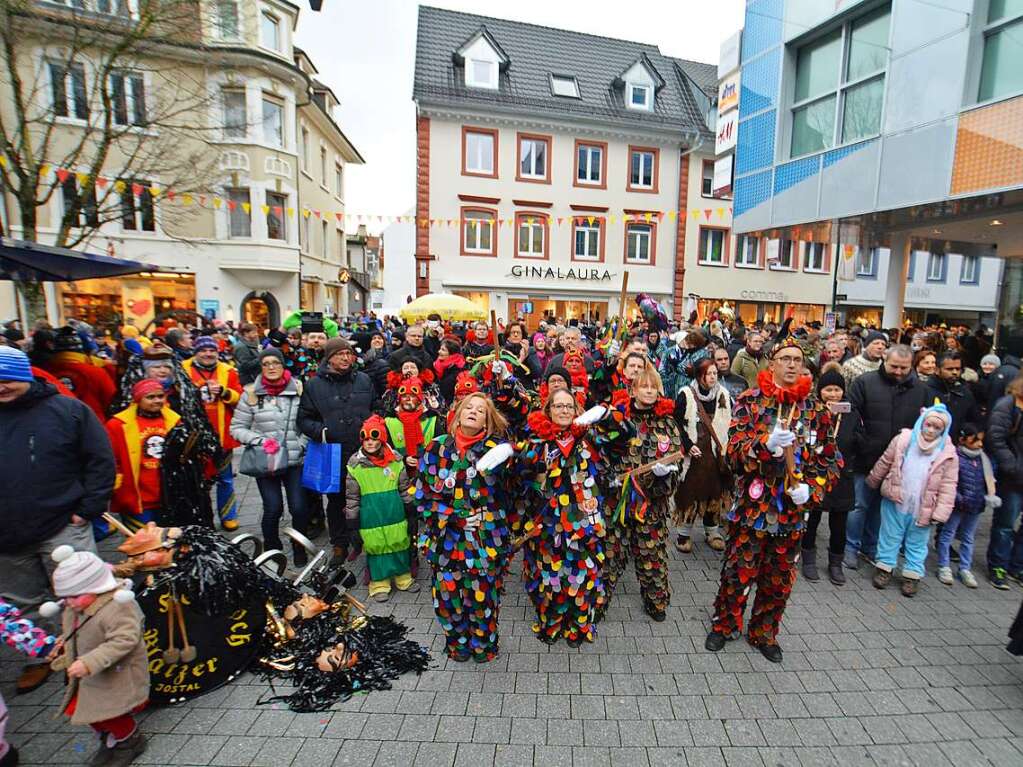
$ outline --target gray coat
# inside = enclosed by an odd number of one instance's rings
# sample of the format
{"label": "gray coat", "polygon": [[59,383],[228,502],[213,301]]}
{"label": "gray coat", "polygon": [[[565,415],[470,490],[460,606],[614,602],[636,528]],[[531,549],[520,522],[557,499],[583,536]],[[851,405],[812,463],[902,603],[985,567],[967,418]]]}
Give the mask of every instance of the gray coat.
{"label": "gray coat", "polygon": [[294,466],[302,463],[307,439],[298,429],[296,423],[302,389],[301,381],[293,378],[278,397],[267,395],[261,379],[246,386],[233,415],[230,432],[233,437],[244,446],[258,447],[267,437],[273,437],[285,443],[288,451],[288,466]]}

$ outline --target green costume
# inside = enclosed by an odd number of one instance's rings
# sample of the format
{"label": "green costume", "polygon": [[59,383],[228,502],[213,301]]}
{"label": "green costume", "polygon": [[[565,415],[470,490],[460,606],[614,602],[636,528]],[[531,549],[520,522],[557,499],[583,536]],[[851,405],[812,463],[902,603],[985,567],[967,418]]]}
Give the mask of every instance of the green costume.
{"label": "green costume", "polygon": [[408,497],[409,479],[401,458],[396,458],[384,466],[376,465],[361,450],[349,460],[346,484],[346,515],[352,528],[357,526],[361,536],[372,581],[385,581],[392,577],[408,573],[410,568],[409,552],[410,542],[404,499]]}

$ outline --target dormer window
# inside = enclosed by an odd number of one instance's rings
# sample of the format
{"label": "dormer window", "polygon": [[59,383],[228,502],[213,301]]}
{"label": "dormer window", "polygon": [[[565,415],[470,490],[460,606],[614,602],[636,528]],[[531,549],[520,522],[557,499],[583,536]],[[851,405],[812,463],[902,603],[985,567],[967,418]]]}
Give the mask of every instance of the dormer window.
{"label": "dormer window", "polygon": [[280,23],[276,16],[264,12],[261,17],[261,43],[262,47],[278,52],[281,50],[280,35]]}
{"label": "dormer window", "polygon": [[575,98],[580,98],[578,84],[575,77],[562,75],[551,75],[551,86],[552,94],[556,96]]}
{"label": "dormer window", "polygon": [[467,87],[476,88],[498,89],[498,66],[496,62],[480,59],[466,59],[465,68],[465,83]]}
{"label": "dormer window", "polygon": [[653,92],[652,87],[648,85],[635,83],[627,83],[627,106],[632,109],[652,110]]}

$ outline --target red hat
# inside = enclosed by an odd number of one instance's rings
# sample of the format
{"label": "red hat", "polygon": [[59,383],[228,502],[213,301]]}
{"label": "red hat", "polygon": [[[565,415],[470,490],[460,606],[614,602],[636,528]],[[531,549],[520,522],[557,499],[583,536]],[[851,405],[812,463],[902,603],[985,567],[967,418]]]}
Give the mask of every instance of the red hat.
{"label": "red hat", "polygon": [[164,391],[163,385],[159,381],[152,379],[142,379],[133,386],[131,391],[133,401],[137,403],[144,397],[149,394],[159,391],[160,392]]}
{"label": "red hat", "polygon": [[423,393],[423,385],[419,378],[415,377],[411,377],[402,381],[397,390],[399,397],[409,395],[422,399]]}
{"label": "red hat", "polygon": [[363,422],[360,432],[360,440],[364,441],[368,439],[376,439],[387,444],[388,438],[388,432],[385,421],[380,415],[374,414]]}
{"label": "red hat", "polygon": [[457,399],[480,391],[479,382],[469,371],[462,371],[457,377],[454,392]]}

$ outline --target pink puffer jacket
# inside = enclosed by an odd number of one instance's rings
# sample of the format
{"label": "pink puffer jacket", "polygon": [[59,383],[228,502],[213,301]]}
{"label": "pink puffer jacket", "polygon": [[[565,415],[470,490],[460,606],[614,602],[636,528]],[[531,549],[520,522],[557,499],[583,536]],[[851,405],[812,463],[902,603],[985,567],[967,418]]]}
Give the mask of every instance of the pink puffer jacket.
{"label": "pink puffer jacket", "polygon": [[[958,478],[958,456],[950,438],[946,438],[943,449],[931,465],[916,516],[916,525],[924,527],[934,523],[946,522],[953,510]],[[909,429],[904,429],[895,436],[873,468],[867,480],[869,486],[876,489],[880,487],[882,495],[897,504],[902,502],[902,465],[913,432]]]}

